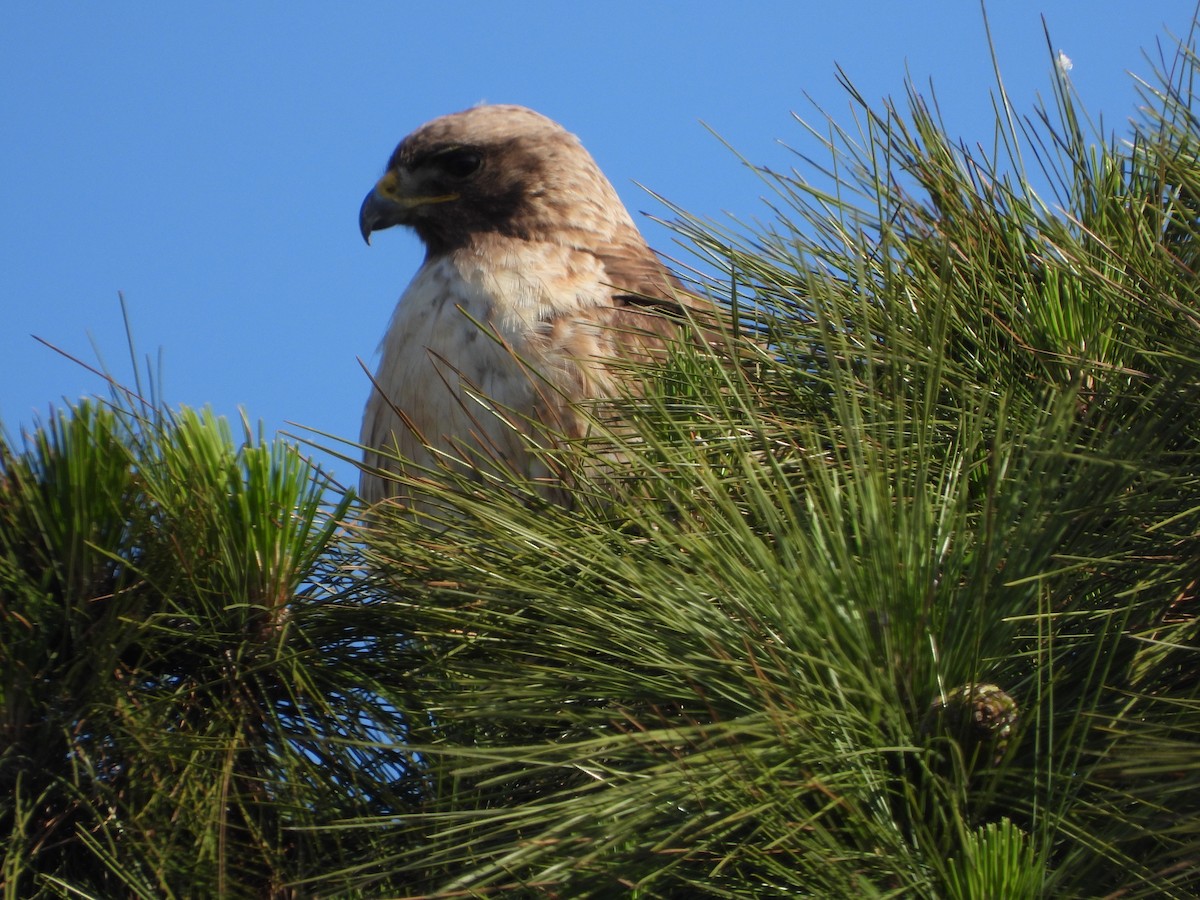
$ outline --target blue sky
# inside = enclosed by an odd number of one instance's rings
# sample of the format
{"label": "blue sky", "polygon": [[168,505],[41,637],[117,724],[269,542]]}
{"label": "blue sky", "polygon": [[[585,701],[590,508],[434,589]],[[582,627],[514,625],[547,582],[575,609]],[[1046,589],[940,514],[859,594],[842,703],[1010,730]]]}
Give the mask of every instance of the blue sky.
{"label": "blue sky", "polygon": [[[12,436],[57,404],[104,390],[102,381],[36,342],[34,335],[92,362],[98,349],[118,377],[130,375],[118,293],[124,292],[141,355],[162,353],[165,399],[173,405],[209,406],[236,421],[239,407],[270,432],[298,425],[354,439],[369,384],[357,361],[372,362],[395,301],[421,261],[415,236],[388,231],[366,248],[356,228],[357,207],[399,139],[426,119],[483,101],[525,103],[580,134],[658,249],[675,252],[670,233],[638,216],[665,212],[639,183],[701,217],[760,216],[762,186],[702,123],[755,163],[787,168],[796,161],[784,145],[820,156],[815,143],[791,116],[815,117],[807,94],[840,121],[850,123],[848,99],[834,79],[839,64],[871,101],[903,94],[906,73],[925,91],[931,80],[950,132],[971,142],[990,142],[993,80],[981,12],[971,0],[836,3],[626,2],[407,3],[215,2],[196,4],[14,2],[0,9],[0,247],[0,422]],[[1194,0],[993,0],[988,11],[1007,88],[1017,109],[1032,112],[1037,94],[1049,96],[1051,65],[1042,26],[1074,63],[1070,76],[1090,111],[1120,133],[1137,104],[1131,72],[1150,75],[1143,51],[1190,26]],[[348,482],[357,476],[343,463],[335,473]]]}

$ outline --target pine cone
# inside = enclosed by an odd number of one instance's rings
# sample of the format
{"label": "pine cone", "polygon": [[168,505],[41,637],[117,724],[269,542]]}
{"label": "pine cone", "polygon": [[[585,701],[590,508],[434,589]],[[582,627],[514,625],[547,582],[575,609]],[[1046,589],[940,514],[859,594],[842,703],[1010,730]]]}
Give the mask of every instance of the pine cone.
{"label": "pine cone", "polygon": [[937,734],[951,737],[959,743],[969,768],[973,768],[980,760],[989,760],[992,766],[999,764],[1007,751],[1012,734],[1019,717],[1019,710],[1016,701],[996,684],[966,684],[949,691],[944,697],[931,704],[921,722],[921,733],[927,735]]}

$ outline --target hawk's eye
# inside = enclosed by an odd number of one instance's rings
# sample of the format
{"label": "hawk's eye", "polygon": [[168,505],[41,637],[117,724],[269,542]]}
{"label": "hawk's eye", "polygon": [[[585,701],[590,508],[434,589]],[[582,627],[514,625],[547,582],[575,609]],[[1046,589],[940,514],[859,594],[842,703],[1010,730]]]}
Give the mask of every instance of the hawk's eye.
{"label": "hawk's eye", "polygon": [[473,150],[463,149],[455,149],[444,152],[436,157],[436,163],[441,170],[452,177],[458,179],[466,178],[478,171],[482,163],[481,155]]}

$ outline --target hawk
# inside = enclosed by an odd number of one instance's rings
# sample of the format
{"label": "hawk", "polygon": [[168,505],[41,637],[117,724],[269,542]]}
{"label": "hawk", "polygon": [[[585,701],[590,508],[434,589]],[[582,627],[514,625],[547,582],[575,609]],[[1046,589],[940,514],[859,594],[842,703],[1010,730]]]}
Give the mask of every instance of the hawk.
{"label": "hawk", "polygon": [[630,375],[619,361],[646,357],[680,334],[680,320],[712,315],[712,305],[682,289],[645,242],[614,189],[577,137],[550,119],[525,107],[487,104],[438,118],[419,127],[400,143],[360,208],[359,227],[368,244],[373,232],[402,224],[413,228],[426,248],[425,260],[397,304],[384,338],[360,435],[365,454],[360,493],[370,505],[391,497],[418,507],[422,503],[388,475],[405,469],[410,477],[450,464],[478,474],[507,471],[545,484],[544,495],[558,499],[561,487],[530,447],[548,431],[577,438],[587,427],[575,404],[620,396]]}

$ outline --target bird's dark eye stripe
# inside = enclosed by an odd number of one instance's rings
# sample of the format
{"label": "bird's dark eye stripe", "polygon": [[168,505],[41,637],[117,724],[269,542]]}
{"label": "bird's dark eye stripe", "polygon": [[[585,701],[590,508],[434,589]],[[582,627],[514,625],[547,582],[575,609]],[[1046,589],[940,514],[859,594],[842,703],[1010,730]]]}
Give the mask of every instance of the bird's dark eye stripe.
{"label": "bird's dark eye stripe", "polygon": [[462,178],[469,176],[478,170],[482,163],[482,156],[477,152],[467,148],[453,148],[435,154],[431,161],[445,172],[453,177]]}

